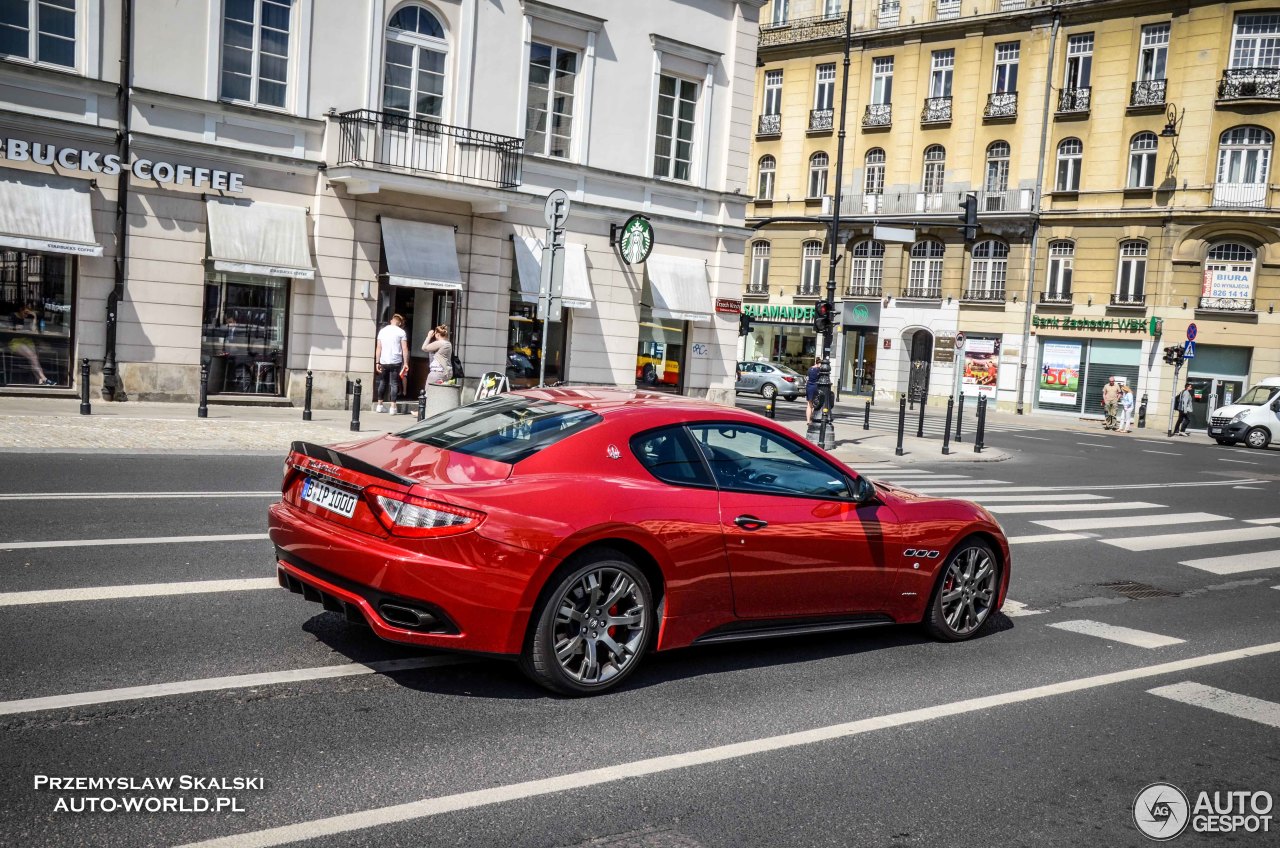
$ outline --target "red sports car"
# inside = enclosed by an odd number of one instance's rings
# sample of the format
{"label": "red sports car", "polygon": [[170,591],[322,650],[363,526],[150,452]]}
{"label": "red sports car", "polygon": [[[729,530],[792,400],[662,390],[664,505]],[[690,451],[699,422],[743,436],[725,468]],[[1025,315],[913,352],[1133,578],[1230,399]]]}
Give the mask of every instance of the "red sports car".
{"label": "red sports car", "polygon": [[1010,574],[1010,551],[1002,530],[988,512],[971,502],[926,497],[870,481],[766,418],[710,403],[640,391],[588,388],[522,390],[463,406],[388,435],[332,447],[296,442],[286,464],[282,501],[269,509],[280,584],[396,642],[514,657],[533,680],[557,692],[577,695],[604,692],[632,674],[646,651],[733,640],[918,622],[943,641],[969,638],[1002,606]]}

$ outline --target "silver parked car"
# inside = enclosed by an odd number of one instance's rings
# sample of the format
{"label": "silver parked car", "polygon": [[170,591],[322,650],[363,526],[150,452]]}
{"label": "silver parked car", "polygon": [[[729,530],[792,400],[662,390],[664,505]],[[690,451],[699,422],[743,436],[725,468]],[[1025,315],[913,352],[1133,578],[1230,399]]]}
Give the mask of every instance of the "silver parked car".
{"label": "silver parked car", "polygon": [[783,365],[758,362],[740,362],[738,366],[739,376],[735,386],[736,392],[749,392],[758,393],[767,399],[780,396],[793,402],[806,389],[806,377]]}

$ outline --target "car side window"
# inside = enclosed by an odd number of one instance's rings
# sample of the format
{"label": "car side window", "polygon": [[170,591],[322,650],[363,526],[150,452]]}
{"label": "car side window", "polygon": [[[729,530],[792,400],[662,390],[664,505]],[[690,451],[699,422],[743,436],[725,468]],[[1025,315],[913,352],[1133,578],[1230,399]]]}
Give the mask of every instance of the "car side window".
{"label": "car side window", "polygon": [[678,486],[694,486],[713,487],[713,483],[695,445],[687,432],[681,427],[670,427],[633,436],[630,441],[631,450],[644,467],[658,480]]}
{"label": "car side window", "polygon": [[802,446],[769,431],[735,422],[690,425],[690,430],[707,460],[717,483],[722,489],[814,498],[846,499],[851,497],[848,480],[845,474]]}

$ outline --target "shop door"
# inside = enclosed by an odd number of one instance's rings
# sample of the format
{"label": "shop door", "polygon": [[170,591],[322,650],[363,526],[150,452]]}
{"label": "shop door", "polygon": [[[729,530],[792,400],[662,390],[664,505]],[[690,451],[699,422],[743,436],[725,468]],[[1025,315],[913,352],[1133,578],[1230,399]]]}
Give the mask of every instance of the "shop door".
{"label": "shop door", "polygon": [[921,329],[914,332],[911,341],[911,357],[908,384],[908,398],[910,402],[924,402],[928,395],[930,371],[933,351],[933,339],[929,331]]}
{"label": "shop door", "polygon": [[[1212,400],[1214,379],[1207,377],[1189,377],[1186,382],[1191,385],[1193,398],[1193,408],[1190,420],[1190,427],[1197,429],[1207,426],[1207,421],[1210,413],[1215,406]],[[1181,393],[1183,386],[1177,386],[1177,394]]]}

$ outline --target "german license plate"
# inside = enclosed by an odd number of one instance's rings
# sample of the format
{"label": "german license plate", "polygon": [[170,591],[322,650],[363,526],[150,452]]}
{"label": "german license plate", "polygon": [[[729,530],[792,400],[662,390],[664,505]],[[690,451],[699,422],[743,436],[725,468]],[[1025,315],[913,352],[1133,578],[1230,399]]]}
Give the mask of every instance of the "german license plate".
{"label": "german license plate", "polygon": [[314,478],[308,477],[303,484],[302,499],[317,505],[323,508],[348,518],[352,517],[358,499],[356,495],[323,482]]}

